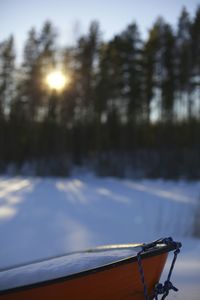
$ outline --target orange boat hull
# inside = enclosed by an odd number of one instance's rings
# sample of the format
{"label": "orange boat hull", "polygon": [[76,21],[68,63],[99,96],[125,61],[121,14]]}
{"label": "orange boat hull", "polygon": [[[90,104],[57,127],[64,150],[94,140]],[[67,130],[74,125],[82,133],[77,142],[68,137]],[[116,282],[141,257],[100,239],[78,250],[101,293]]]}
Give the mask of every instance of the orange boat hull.
{"label": "orange boat hull", "polygon": [[[143,287],[138,268],[138,263],[135,261],[128,260],[99,270],[95,270],[84,275],[61,278],[57,280],[41,283],[37,285],[24,287],[8,291],[0,295],[1,300],[37,300],[42,299],[55,300],[77,300],[81,299],[92,300],[144,300]],[[149,295],[152,294],[154,286],[159,280],[167,258],[167,253],[163,253],[158,255],[142,259],[142,262],[145,275],[145,279],[147,286]]]}

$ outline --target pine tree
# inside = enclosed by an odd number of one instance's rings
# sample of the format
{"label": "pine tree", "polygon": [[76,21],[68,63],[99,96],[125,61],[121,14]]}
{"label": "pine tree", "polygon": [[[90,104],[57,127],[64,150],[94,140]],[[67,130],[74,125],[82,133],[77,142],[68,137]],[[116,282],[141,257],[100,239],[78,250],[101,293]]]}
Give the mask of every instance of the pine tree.
{"label": "pine tree", "polygon": [[121,54],[122,60],[122,81],[123,79],[122,96],[128,99],[128,119],[131,124],[131,122],[135,123],[139,122],[139,123],[143,121],[143,112],[144,108],[143,97],[143,86],[142,88],[143,81],[142,58],[142,44],[137,26],[134,22],[126,28],[121,34],[122,44]]}
{"label": "pine tree", "polygon": [[76,54],[76,60],[77,66],[76,70],[77,76],[77,90],[79,94],[79,103],[76,105],[80,105],[81,113],[81,117],[84,122],[92,117],[92,113],[94,108],[95,94],[95,83],[98,61],[98,55],[100,40],[100,31],[99,26],[97,22],[92,22],[89,29],[89,33],[85,36],[81,37],[78,42]]}
{"label": "pine tree", "polygon": [[163,66],[164,72],[163,70],[162,87],[161,85],[162,93],[162,117],[164,121],[172,123],[174,120],[174,115],[175,93],[176,88],[175,77],[175,38],[171,27],[167,23],[164,28],[163,37],[164,41],[163,60]]}
{"label": "pine tree", "polygon": [[142,75],[141,52],[141,42],[137,26],[134,22],[126,28],[123,32],[115,36],[110,42],[102,44],[100,55],[100,59],[99,70],[97,78],[97,93],[96,110],[99,122],[108,126],[107,132],[111,134],[107,138],[111,148],[116,147],[119,149],[122,147],[124,148],[129,136],[120,133],[121,129],[129,123],[129,128],[138,122],[142,120],[143,103],[142,88]]}
{"label": "pine tree", "polygon": [[160,18],[156,22],[153,26],[149,33],[148,39],[144,45],[143,61],[144,67],[144,93],[146,109],[146,113],[147,121],[149,122],[153,120],[157,120],[161,119],[162,95],[161,88],[162,84],[163,72],[163,40],[164,20]]}
{"label": "pine tree", "polygon": [[151,105],[153,100],[154,92],[154,71],[155,65],[154,67],[155,62],[156,42],[156,38],[154,33],[152,29],[149,33],[149,35],[148,40],[144,43],[143,54],[143,61],[144,81],[144,101],[145,117],[147,124],[149,124],[151,120]]}
{"label": "pine tree", "polygon": [[62,53],[61,62],[62,67],[63,65],[63,71],[66,76],[69,76],[69,81],[61,96],[60,97],[60,101],[59,122],[63,127],[67,129],[71,129],[74,125],[76,121],[75,118],[75,114],[76,102],[78,97],[77,84],[77,80],[78,75],[76,72],[76,68],[75,51],[74,47],[66,47]]}
{"label": "pine tree", "polygon": [[[23,63],[22,68],[22,77],[19,83],[18,88],[18,92],[17,106],[21,107],[21,117],[27,119],[31,123],[37,120],[39,106],[41,102],[41,81],[42,81],[39,63],[40,51],[39,43],[39,39],[37,34],[34,28],[29,31],[27,40],[25,44],[24,51]],[[16,111],[15,113],[20,114]]]}
{"label": "pine tree", "polygon": [[13,141],[9,137],[10,135],[8,131],[8,118],[10,111],[11,101],[12,103],[15,93],[15,81],[16,77],[15,70],[15,59],[14,40],[13,35],[6,40],[0,44],[0,170],[1,172],[2,162],[7,162],[9,157],[10,150],[14,147]]}
{"label": "pine tree", "polygon": [[0,44],[0,120],[5,118],[5,116],[9,114],[10,104],[14,95],[14,91],[15,87],[14,85],[15,75],[15,56],[14,43],[14,39],[12,35],[9,39]]}
{"label": "pine tree", "polygon": [[177,79],[179,98],[179,106],[178,116],[183,119],[187,117],[190,120],[192,116],[192,97],[191,72],[192,63],[191,58],[192,60],[191,45],[191,23],[189,15],[185,7],[181,13],[179,18],[177,36],[176,40],[177,44]]}
{"label": "pine tree", "polygon": [[[48,118],[52,119],[52,115],[53,113],[55,117],[54,121],[57,122],[57,114],[59,103],[59,101],[53,101],[54,103],[53,107],[52,105],[52,99],[55,99],[55,97],[49,89],[44,84],[46,76],[56,67],[56,42],[57,34],[56,30],[51,22],[47,21],[48,22],[45,22],[39,35],[39,57],[37,65],[39,67],[40,77],[39,76],[40,82],[39,86],[40,88],[42,102],[41,105],[41,109],[45,112],[44,115],[47,120]],[[53,108],[54,112],[52,110]]]}
{"label": "pine tree", "polygon": [[173,114],[175,91],[175,72],[174,68],[175,60],[175,40],[173,32],[170,26],[165,23],[163,19],[159,18],[156,22],[152,28],[149,33],[149,37],[144,47],[144,79],[145,99],[147,115],[148,120],[152,119],[156,120],[169,121],[173,121]]}
{"label": "pine tree", "polygon": [[200,117],[200,6],[198,6],[191,28],[191,40],[192,38],[191,44],[192,50],[191,48],[192,66],[192,74],[193,84],[194,104],[194,115],[197,119],[198,118]]}
{"label": "pine tree", "polygon": [[94,121],[94,109],[96,96],[95,92],[96,88],[96,76],[98,64],[98,56],[100,41],[100,31],[99,26],[97,22],[92,22],[90,26],[88,34],[79,38],[77,47],[75,51],[75,67],[74,74],[76,82],[75,91],[76,96],[75,105],[75,112],[74,116],[76,123],[80,129],[76,131],[79,132],[80,149],[83,149],[79,152],[86,154],[88,151],[88,146],[91,140],[91,136],[89,136],[89,129]]}

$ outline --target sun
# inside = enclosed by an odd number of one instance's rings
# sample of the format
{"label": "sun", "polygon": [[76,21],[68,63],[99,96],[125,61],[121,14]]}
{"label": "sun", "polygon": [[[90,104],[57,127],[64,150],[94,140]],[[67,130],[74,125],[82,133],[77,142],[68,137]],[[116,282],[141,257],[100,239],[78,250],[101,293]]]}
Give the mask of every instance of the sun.
{"label": "sun", "polygon": [[51,71],[46,77],[46,83],[48,87],[52,90],[54,90],[58,92],[60,92],[64,89],[67,84],[69,80],[68,78],[63,72],[55,70],[56,71]]}

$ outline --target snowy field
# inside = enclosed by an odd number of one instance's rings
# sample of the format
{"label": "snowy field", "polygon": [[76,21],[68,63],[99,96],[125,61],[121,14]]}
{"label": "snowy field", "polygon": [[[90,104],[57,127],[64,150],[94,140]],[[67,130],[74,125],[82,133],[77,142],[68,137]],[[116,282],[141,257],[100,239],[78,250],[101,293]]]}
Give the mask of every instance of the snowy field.
{"label": "snowy field", "polygon": [[193,218],[197,202],[200,196],[200,182],[149,180],[137,180],[106,178],[98,178],[90,174],[83,174],[66,179],[50,178],[44,179],[40,178],[0,177],[0,238],[1,242],[0,253],[0,269],[5,268],[9,266],[51,256],[63,254],[70,251],[83,249],[100,245],[122,243],[147,242],[163,237],[171,236],[184,244],[178,259],[173,276],[172,281],[180,290],[176,295],[173,291],[167,299],[200,300],[200,240],[191,237],[194,220]]}

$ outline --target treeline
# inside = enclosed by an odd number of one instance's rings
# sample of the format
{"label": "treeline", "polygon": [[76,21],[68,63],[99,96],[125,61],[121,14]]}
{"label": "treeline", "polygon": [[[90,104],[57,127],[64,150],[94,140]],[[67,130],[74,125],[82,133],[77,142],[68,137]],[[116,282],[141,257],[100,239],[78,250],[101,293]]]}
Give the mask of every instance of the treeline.
{"label": "treeline", "polygon": [[[0,43],[0,171],[4,172],[12,167],[17,172],[34,169],[34,173],[40,175],[64,175],[69,172],[69,164],[92,164],[100,175],[112,174],[122,176],[127,172],[136,176],[161,177],[181,177],[200,178],[200,141],[199,137],[200,123],[200,7],[198,7],[194,17],[190,16],[185,8],[181,12],[175,29],[162,18],[157,19],[149,31],[146,39],[142,40],[137,24],[133,22],[121,32],[108,41],[103,40],[98,22],[92,22],[87,33],[77,39],[76,45],[60,49],[57,45],[57,32],[52,22],[46,22],[39,33],[34,27],[29,32],[24,47],[22,63],[17,66],[13,35]],[[64,90],[60,93],[49,89],[45,83],[45,79],[48,73],[55,68],[63,71],[70,79]]]}

